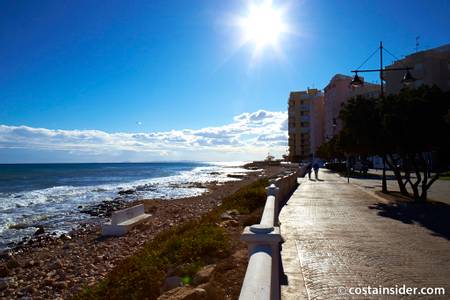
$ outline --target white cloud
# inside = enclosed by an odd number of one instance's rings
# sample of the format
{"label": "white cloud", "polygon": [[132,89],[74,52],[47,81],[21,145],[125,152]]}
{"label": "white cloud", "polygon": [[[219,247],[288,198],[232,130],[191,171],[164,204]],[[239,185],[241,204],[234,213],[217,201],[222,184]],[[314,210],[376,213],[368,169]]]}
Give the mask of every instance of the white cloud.
{"label": "white cloud", "polygon": [[252,113],[244,113],[234,117],[232,123],[216,127],[208,127],[196,130],[188,129],[159,132],[123,133],[111,133],[95,130],[54,130],[24,126],[14,126],[0,125],[0,149],[2,154],[0,162],[35,162],[29,156],[33,153],[39,153],[31,156],[47,162],[51,162],[53,153],[58,153],[56,160],[79,161],[137,161],[178,160],[224,161],[261,159],[266,156],[268,152],[280,156],[285,153],[287,145],[287,113],[259,110]]}

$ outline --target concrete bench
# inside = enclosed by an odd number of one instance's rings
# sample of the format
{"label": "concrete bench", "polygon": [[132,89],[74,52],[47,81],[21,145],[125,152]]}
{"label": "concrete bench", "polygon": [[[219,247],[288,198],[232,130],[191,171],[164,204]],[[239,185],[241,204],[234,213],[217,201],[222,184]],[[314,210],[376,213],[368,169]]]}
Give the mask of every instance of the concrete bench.
{"label": "concrete bench", "polygon": [[120,236],[125,234],[133,227],[143,222],[148,219],[152,215],[148,214],[145,214],[144,205],[140,204],[135,206],[114,212],[113,212],[112,216],[111,221],[103,224],[102,227],[102,236]]}

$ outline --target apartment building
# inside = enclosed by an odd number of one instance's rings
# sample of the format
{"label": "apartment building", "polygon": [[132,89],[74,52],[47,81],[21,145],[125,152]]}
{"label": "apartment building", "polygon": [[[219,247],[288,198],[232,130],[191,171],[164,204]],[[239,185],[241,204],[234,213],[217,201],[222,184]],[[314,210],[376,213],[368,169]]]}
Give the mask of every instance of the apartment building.
{"label": "apartment building", "polygon": [[334,136],[339,133],[343,126],[342,122],[339,117],[340,110],[349,99],[359,95],[362,95],[366,97],[378,97],[380,91],[380,87],[378,84],[366,83],[362,86],[357,88],[351,87],[350,82],[352,81],[352,77],[340,74],[336,74],[332,78],[329,83],[324,89],[324,142],[329,141]]}
{"label": "apartment building", "polygon": [[[344,104],[350,99],[359,95],[376,98],[380,92],[380,85],[366,82],[362,86],[355,88],[350,85],[353,77],[340,74],[335,74],[322,92],[317,89],[308,89],[304,91],[291,92],[288,103],[289,159],[294,162],[314,157],[314,153],[321,144],[330,140],[342,130],[343,124],[338,116]],[[387,67],[385,69],[411,67],[410,73],[416,79],[412,87],[418,87],[424,84],[429,86],[436,85],[445,91],[450,90],[450,44],[435,48],[411,54]],[[405,73],[404,71],[384,72],[385,90],[386,94],[398,93],[403,86],[402,79]]]}
{"label": "apartment building", "polygon": [[305,91],[301,91],[291,92],[288,101],[288,123],[289,145],[289,160],[295,162],[305,159],[309,159],[315,151],[323,142],[323,120],[324,102],[323,93],[317,89],[308,89]]}
{"label": "apartment building", "polygon": [[[412,86],[417,87],[423,85],[427,85],[429,86],[436,85],[444,91],[450,90],[450,43],[439,47],[414,53],[407,56],[403,59],[397,61],[386,67],[386,69],[393,68],[411,67],[411,75],[416,79]],[[394,94],[399,92],[403,86],[401,81],[405,73],[404,71],[392,71],[390,72],[384,72],[384,78],[386,83],[386,87],[385,89],[387,94]]]}

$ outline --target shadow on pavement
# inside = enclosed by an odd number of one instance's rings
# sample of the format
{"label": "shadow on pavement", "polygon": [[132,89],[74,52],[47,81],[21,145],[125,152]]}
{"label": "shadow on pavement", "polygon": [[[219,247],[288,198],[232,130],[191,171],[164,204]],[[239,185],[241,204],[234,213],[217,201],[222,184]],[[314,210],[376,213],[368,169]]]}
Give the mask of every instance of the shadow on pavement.
{"label": "shadow on pavement", "polygon": [[[365,179],[377,179],[381,181],[383,175],[370,173],[364,174],[357,172],[353,172],[350,174],[350,178]],[[396,180],[396,177],[393,175],[386,175],[386,179],[389,180]],[[346,177],[348,175],[345,173],[342,175]]]}
{"label": "shadow on pavement", "polygon": [[409,202],[401,201],[397,201],[388,204],[384,203],[378,203],[368,207],[368,208],[379,210],[378,215],[394,219],[402,222],[406,224],[418,224],[434,232],[433,235],[440,236],[450,240],[450,205],[439,202],[434,202],[418,203],[410,201]]}

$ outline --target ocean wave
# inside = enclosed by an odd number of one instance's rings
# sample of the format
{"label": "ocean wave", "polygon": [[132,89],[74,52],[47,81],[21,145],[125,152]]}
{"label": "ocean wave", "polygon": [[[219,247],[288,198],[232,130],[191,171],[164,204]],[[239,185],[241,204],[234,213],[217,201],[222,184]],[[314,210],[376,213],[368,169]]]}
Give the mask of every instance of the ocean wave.
{"label": "ocean wave", "polygon": [[90,217],[85,214],[81,213],[80,209],[86,206],[93,205],[120,197],[120,192],[129,190],[133,191],[123,199],[131,201],[141,199],[150,199],[154,198],[165,199],[174,199],[201,195],[207,191],[205,184],[213,182],[220,184],[231,181],[236,181],[241,179],[229,175],[245,174],[253,171],[242,168],[240,163],[229,164],[209,163],[209,164],[196,167],[190,170],[176,171],[173,175],[155,178],[137,180],[130,182],[81,186],[71,186],[67,185],[29,191],[10,193],[0,193],[0,249],[12,241],[18,241],[24,237],[33,233],[37,226],[43,226],[50,230],[68,231],[80,221]]}

